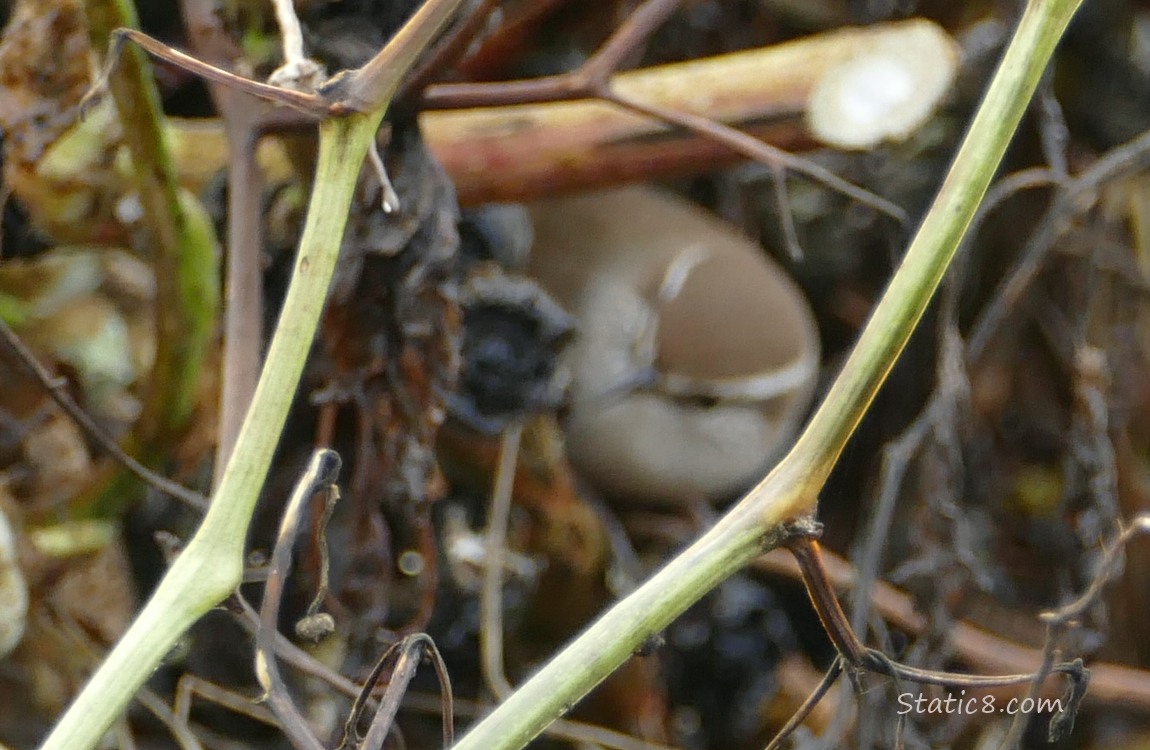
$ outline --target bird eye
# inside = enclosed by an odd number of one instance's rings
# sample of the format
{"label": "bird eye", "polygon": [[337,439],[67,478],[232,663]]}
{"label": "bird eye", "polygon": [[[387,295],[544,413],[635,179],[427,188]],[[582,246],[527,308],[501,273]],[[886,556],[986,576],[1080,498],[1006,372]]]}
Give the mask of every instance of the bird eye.
{"label": "bird eye", "polygon": [[705,409],[712,409],[720,404],[720,399],[714,396],[706,395],[690,395],[681,397],[681,403],[692,408]]}

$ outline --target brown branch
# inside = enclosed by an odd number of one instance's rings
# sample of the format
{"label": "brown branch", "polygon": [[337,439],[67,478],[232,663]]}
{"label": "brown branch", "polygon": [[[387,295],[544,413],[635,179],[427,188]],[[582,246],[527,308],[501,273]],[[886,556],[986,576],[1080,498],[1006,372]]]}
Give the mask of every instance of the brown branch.
{"label": "brown branch", "polygon": [[402,85],[396,97],[397,102],[405,100],[415,92],[420,93],[455,64],[466,51],[467,47],[497,6],[499,0],[477,0],[464,17],[460,19],[419,65],[415,68]]}
{"label": "brown branch", "polygon": [[[806,175],[905,224],[907,220],[904,210],[816,165],[755,137],[764,135],[783,144],[809,147],[815,141],[799,120],[815,86],[825,72],[883,40],[903,33],[903,26],[892,25],[874,30],[838,31],[765,49],[612,76],[620,60],[660,24],[677,4],[672,0],[647,0],[586,63],[574,72],[534,79],[493,83],[440,84],[427,89],[422,104],[429,109],[468,108],[458,113],[432,112],[423,119],[428,141],[455,180],[463,202],[524,199],[564,188],[584,187],[707,168],[742,156],[765,164],[776,172],[785,167]],[[602,101],[655,120],[652,124],[601,106]],[[755,127],[755,136],[719,123],[720,119]],[[684,139],[682,129],[696,137]],[[764,134],[764,124],[775,126]]]}
{"label": "brown branch", "polygon": [[[422,632],[407,636],[390,648],[377,662],[356,698],[345,724],[340,748],[382,748],[390,732],[402,700],[423,656],[427,656],[434,665],[441,691],[441,708],[444,748],[450,747],[454,740],[454,701],[445,663],[430,637]],[[366,736],[360,738],[356,728],[363,713],[371,701],[371,696],[393,654],[396,658],[384,694],[379,700]]]}
{"label": "brown branch", "polygon": [[525,80],[494,83],[481,83],[443,84],[432,87],[424,93],[422,104],[426,109],[450,109],[567,101],[596,98],[615,72],[622,59],[658,29],[678,6],[682,0],[645,0],[616,30],[592,57],[575,71]]}
{"label": "brown branch", "polygon": [[843,672],[844,664],[842,657],[836,657],[822,679],[808,697],[798,709],[792,713],[785,724],[766,746],[764,750],[777,750],[782,747],[783,742],[793,734],[802,723],[812,712]]}
{"label": "brown branch", "polygon": [[[971,669],[988,672],[1011,672],[1033,674],[1043,660],[1039,649],[1026,647],[963,621],[955,622],[949,634],[956,655]],[[1089,702],[1136,711],[1143,714],[1150,713],[1150,672],[1112,663],[1096,663],[1091,665],[1091,689],[1085,698]],[[913,636],[927,632],[929,625],[927,618],[916,610],[912,598],[889,583],[878,581],[870,589],[870,599],[877,613],[893,626]],[[776,550],[758,559],[753,565],[756,570],[797,580],[802,580],[802,570],[789,552]],[[849,591],[856,585],[856,575],[849,562],[824,549],[821,554],[831,582],[838,589]]]}
{"label": "brown branch", "polygon": [[[262,250],[262,226],[260,214],[261,178],[256,162],[259,123],[265,108],[259,100],[220,83],[213,83],[208,89],[223,120],[227,141],[228,190],[223,350],[214,483],[219,482],[258,382],[263,336],[263,293],[260,257]],[[243,53],[223,28],[220,17],[213,3],[202,0],[181,0],[181,7],[193,49],[201,60],[230,72]]]}
{"label": "brown branch", "polygon": [[830,170],[816,163],[789,153],[779,148],[708,118],[652,104],[647,104],[612,91],[603,91],[600,96],[604,100],[662,121],[680,126],[705,136],[772,169],[777,169],[782,166],[807,176],[833,190],[890,217],[904,227],[908,222],[906,212],[895,204],[838,176]]}

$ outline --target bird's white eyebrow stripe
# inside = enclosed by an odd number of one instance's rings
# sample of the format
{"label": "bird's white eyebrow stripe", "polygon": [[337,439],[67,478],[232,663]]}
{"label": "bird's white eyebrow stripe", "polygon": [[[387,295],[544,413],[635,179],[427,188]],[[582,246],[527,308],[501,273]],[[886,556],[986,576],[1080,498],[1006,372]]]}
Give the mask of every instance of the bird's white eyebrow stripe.
{"label": "bird's white eyebrow stripe", "polygon": [[685,248],[676,255],[665,271],[658,292],[658,301],[667,301],[675,298],[681,291],[692,270],[710,256],[711,252],[706,246],[696,243]]}
{"label": "bird's white eyebrow stripe", "polygon": [[705,395],[735,401],[765,401],[785,395],[805,386],[817,371],[817,358],[805,356],[779,368],[742,378],[710,379],[701,380],[671,373],[663,374],[659,382],[667,392],[677,395]]}

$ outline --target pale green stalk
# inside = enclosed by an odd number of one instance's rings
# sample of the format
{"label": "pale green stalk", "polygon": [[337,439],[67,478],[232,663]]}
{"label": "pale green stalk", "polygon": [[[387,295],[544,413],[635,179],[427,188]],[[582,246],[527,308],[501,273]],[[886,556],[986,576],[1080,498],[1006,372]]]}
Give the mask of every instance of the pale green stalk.
{"label": "pale green stalk", "polygon": [[95,746],[185,630],[234,591],[242,579],[246,533],[315,335],[337,259],[360,168],[398,85],[418,54],[458,8],[463,0],[427,0],[379,54],[391,63],[366,65],[369,76],[356,71],[340,77],[352,100],[335,102],[343,116],[325,120],[319,126],[319,155],[311,201],[287,296],[253,399],[208,512],[199,529],[166,574],[146,605],[46,739],[41,750],[88,750]]}
{"label": "pale green stalk", "polygon": [[382,109],[374,113],[330,120],[321,125],[319,159],[307,224],[300,244],[294,275],[254,398],[213,502],[198,531],[164,577],[154,594],[47,738],[41,750],[83,750],[94,747],[179,638],[195,622],[230,594],[241,581],[247,528],[312,343],[336,261],[360,165],[382,117]]}
{"label": "pale green stalk", "polygon": [[843,448],[909,338],[936,289],[997,168],[1057,42],[1081,0],[1031,0],[948,175],[904,259],[831,390],[789,455],[709,532],[591,626],[454,746],[456,750],[513,750],[523,747],[624,662],[646,637],[661,630],[708,591],[783,538],[786,521],[815,512],[818,493]]}

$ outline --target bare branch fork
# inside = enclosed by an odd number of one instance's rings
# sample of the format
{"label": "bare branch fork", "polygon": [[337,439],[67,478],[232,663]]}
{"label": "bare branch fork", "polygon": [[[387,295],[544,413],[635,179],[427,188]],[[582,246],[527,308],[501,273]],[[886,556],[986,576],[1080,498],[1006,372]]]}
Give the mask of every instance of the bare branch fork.
{"label": "bare branch fork", "polygon": [[[807,535],[797,534],[787,545],[798,563],[804,583],[821,623],[839,654],[820,685],[800,709],[799,714],[807,714],[846,667],[859,671],[869,671],[895,680],[957,688],[985,688],[1031,683],[1031,693],[1037,693],[1048,675],[1058,673],[1067,676],[1066,704],[1052,722],[1051,733],[1072,726],[1089,681],[1089,671],[1080,659],[1055,663],[1052,643],[1055,639],[1049,639],[1043,666],[1035,673],[1007,675],[973,675],[922,669],[899,663],[878,650],[865,647],[854,632],[831,587],[829,574],[825,569],[814,534]],[[1082,599],[1093,598],[1114,573],[1114,564],[1104,564],[1098,578]],[[798,725],[793,717],[768,747],[777,747]],[[1121,536],[1108,551],[1107,560],[1112,560],[1133,534],[1127,533]],[[1131,527],[1138,530],[1140,522]]]}
{"label": "bare branch fork", "polygon": [[[381,51],[358,69],[341,71],[320,82],[322,67],[303,56],[301,32],[290,1],[274,0],[283,38],[284,62],[270,77],[270,83],[261,83],[219,68],[162,43],[135,29],[121,28],[113,30],[104,69],[80,104],[81,117],[90,105],[94,95],[104,88],[126,41],[132,41],[149,53],[211,81],[293,109],[318,119],[330,119],[372,114],[381,104],[380,117],[397,92],[404,77],[454,14],[463,0],[430,0],[422,5]],[[389,213],[399,209],[398,198],[387,176],[373,138],[368,145],[367,156],[381,183],[383,209]]]}

